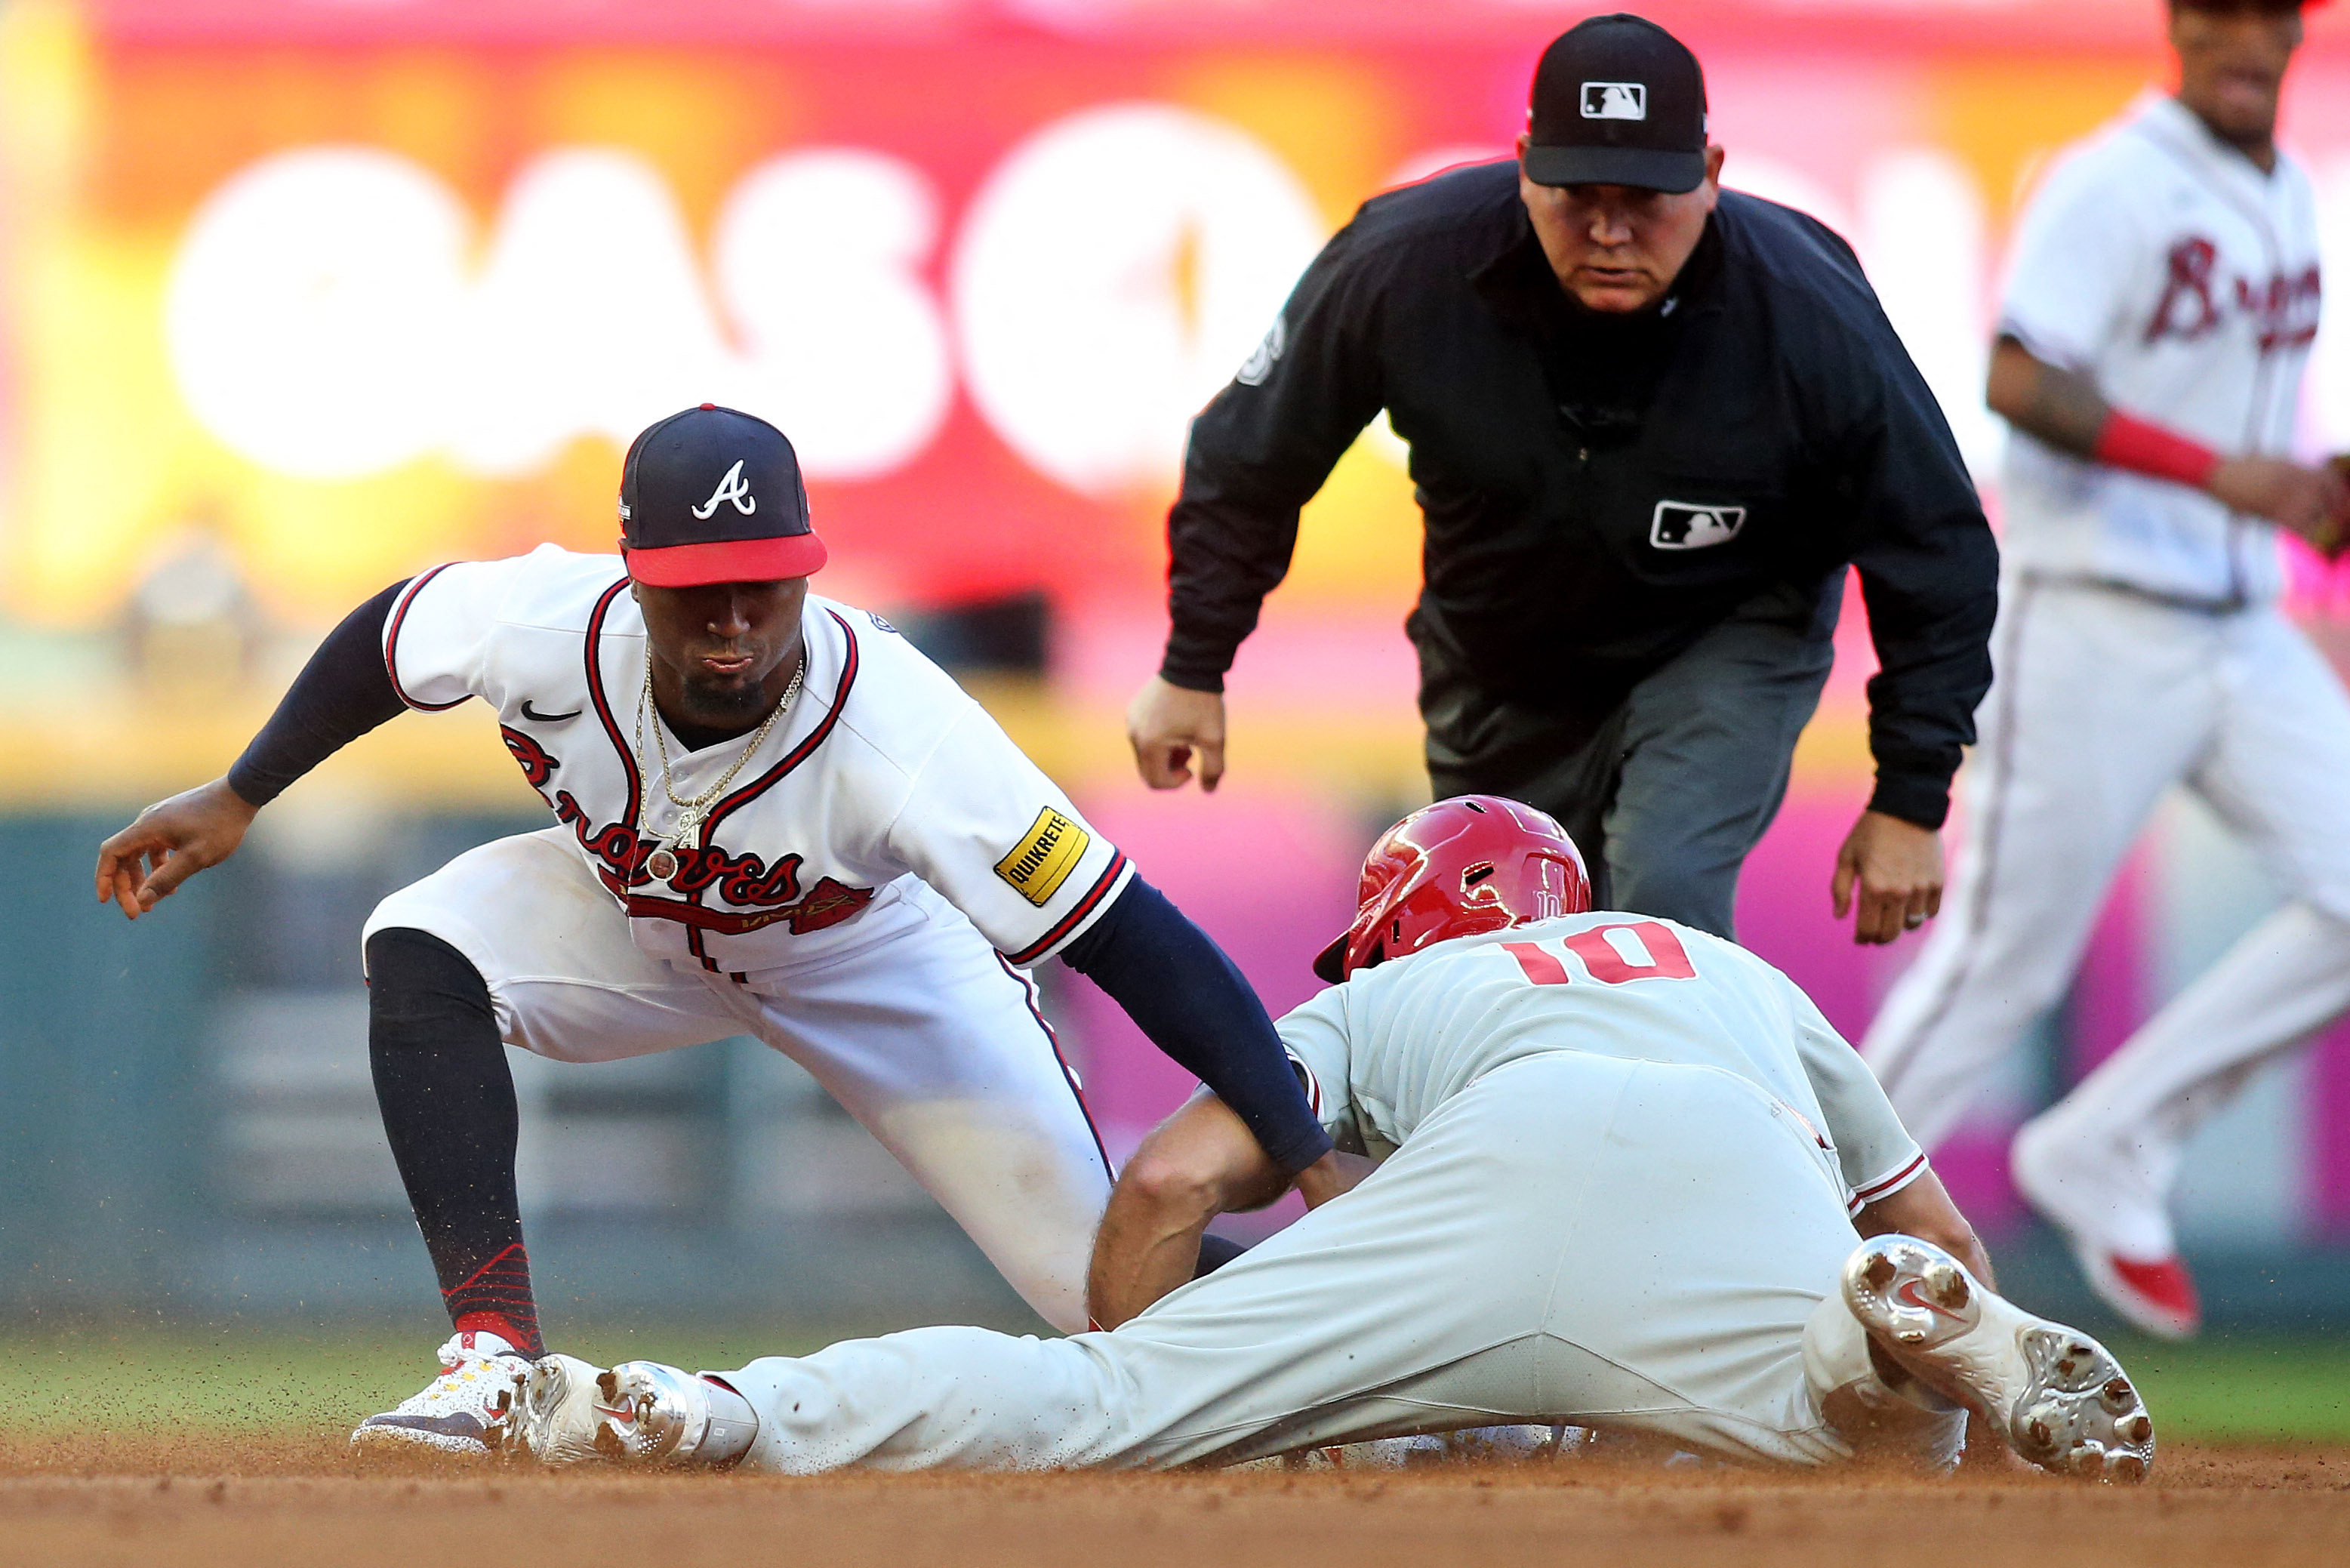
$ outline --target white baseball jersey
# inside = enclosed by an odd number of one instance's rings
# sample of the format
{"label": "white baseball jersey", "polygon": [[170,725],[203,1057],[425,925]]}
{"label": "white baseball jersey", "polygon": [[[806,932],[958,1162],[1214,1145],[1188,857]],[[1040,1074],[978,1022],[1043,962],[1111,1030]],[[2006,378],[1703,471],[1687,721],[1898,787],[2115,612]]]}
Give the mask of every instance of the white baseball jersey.
{"label": "white baseball jersey", "polygon": [[[497,709],[507,747],[628,918],[637,947],[672,964],[738,976],[818,965],[932,919],[908,892],[916,878],[945,896],[1014,964],[1033,964],[1082,933],[1133,875],[1125,856],[1087,826],[1067,798],[958,686],[877,616],[810,595],[804,616],[806,664],[800,692],[691,836],[677,846],[674,875],[657,880],[647,863],[680,815],[664,790],[652,727],[662,722],[646,695],[645,628],[619,556],[575,555],[547,545],[521,558],[450,565],[421,576],[396,602],[385,628],[385,656],[397,691],[411,706],[437,711],[478,696]],[[674,794],[690,801],[712,786],[743,752],[746,737],[691,752],[667,732]]]}
{"label": "white baseball jersey", "polygon": [[[2065,155],[2027,208],[2010,264],[2000,327],[2043,361],[2087,374],[2115,407],[2187,434],[2228,455],[2287,453],[2293,431],[2303,373],[2318,325],[2321,280],[2314,196],[2304,171],[2287,156],[2265,175],[2173,98],[2152,97]],[[2011,442],[2003,483],[2005,558],[2022,570],[2108,581],[2164,596],[2216,603],[2265,602],[2279,593],[2282,576],[2272,529],[2187,487],[2068,456],[2019,431]]]}
{"label": "white baseball jersey", "polygon": [[1451,940],[1354,974],[1284,1017],[1277,1028],[1305,1078],[1308,1099],[1340,1147],[1384,1158],[1440,1105],[1497,1068],[1530,1056],[1560,1052],[1718,1069],[1750,1082],[1802,1119],[1812,1137],[1836,1158],[1850,1210],[1899,1190],[1924,1170],[1925,1160],[1862,1060],[1790,980],[1736,945],[1662,919],[1594,911]]}

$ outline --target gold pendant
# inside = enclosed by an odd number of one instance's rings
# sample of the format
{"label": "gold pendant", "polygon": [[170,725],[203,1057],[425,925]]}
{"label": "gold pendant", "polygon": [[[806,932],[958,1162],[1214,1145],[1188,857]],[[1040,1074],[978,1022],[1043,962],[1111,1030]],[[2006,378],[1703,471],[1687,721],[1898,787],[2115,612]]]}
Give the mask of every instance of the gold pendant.
{"label": "gold pendant", "polygon": [[671,880],[679,872],[680,863],[676,855],[666,846],[656,848],[644,862],[647,872],[654,879],[666,883]]}

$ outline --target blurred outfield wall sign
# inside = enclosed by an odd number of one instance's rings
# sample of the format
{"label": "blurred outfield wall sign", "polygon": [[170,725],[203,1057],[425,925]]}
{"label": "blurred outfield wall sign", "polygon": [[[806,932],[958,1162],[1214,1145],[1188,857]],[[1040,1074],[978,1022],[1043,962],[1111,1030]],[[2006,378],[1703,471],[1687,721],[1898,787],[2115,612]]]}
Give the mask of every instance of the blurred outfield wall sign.
{"label": "blurred outfield wall sign", "polygon": [[1177,464],[1187,419],[1241,364],[1324,235],[1313,198],[1269,150],[1235,128],[1171,105],[1126,104],[1090,109],[1049,125],[1013,150],[978,192],[949,253],[954,331],[922,274],[941,237],[939,193],[919,166],[858,148],[795,150],[754,167],[723,199],[703,261],[658,169],[622,151],[556,147],[535,156],[510,185],[484,245],[460,195],[418,164],[379,148],[312,146],[273,155],[238,172],[196,211],[167,285],[166,325],[172,367],[191,410],[222,442],[264,466],[305,479],[358,480],[438,452],[484,477],[527,474],[586,435],[623,445],[651,419],[702,400],[758,410],[792,432],[811,479],[870,480],[917,458],[946,418],[958,358],[975,403],[995,434],[1035,469],[1080,493],[1107,495],[1163,483]]}
{"label": "blurred outfield wall sign", "polygon": [[[235,557],[269,617],[322,624],[401,574],[545,541],[608,549],[619,446],[647,421],[690,401],[727,400],[775,416],[802,445],[846,597],[911,607],[1025,592],[1148,618],[1164,592],[1163,524],[1186,419],[1259,345],[1296,269],[1366,196],[1451,163],[1503,154],[1523,121],[1526,75],[1553,20],[1515,6],[1427,6],[1419,32],[1326,7],[1319,42],[1286,0],[1226,6],[949,4],[641,5],[630,0],[132,2],[12,0],[0,19],[0,614],[66,628],[107,623],[167,542],[200,519]],[[1853,241],[1979,474],[1991,475],[1999,434],[1980,400],[1990,297],[2013,203],[2054,146],[2114,113],[2160,68],[2157,25],[2140,17],[2140,51],[2019,51],[2004,31],[1932,49],[1879,15],[1762,36],[1717,30],[1752,6],[1685,0],[1707,62],[1729,182],[1811,210]],[[1309,511],[1286,598],[1393,623],[1416,587],[1418,520],[1400,447],[1378,421]],[[2287,111],[2319,174],[2328,220],[2350,223],[2350,54],[2324,44],[2321,12]],[[2350,330],[2320,344],[2314,426],[2350,442]]]}
{"label": "blurred outfield wall sign", "polygon": [[[1237,129],[1171,105],[1126,104],[1089,109],[1049,125],[1012,151],[977,192],[950,251],[946,309],[923,277],[941,236],[940,197],[921,168],[879,151],[837,147],[785,152],[750,170],[721,204],[705,267],[660,172],[626,151],[570,147],[542,151],[512,182],[484,245],[460,195],[419,165],[379,148],[312,146],[276,154],[239,171],[198,208],[175,256],[165,304],[171,363],[189,408],[228,447],[274,471],[314,480],[359,480],[436,453],[485,478],[529,474],[583,436],[623,445],[651,419],[698,400],[758,409],[792,431],[813,480],[882,477],[917,459],[947,416],[956,363],[990,429],[1036,472],[1082,494],[1110,496],[1162,483],[1178,462],[1187,420],[1245,360],[1324,233],[1312,196],[1272,151]],[[1997,436],[1971,393],[1982,372],[1983,216],[1966,171],[1944,152],[1898,148],[1867,165],[1856,211],[1782,160],[1742,158],[1732,183],[1806,209],[1854,236],[1977,467],[1987,466]]]}

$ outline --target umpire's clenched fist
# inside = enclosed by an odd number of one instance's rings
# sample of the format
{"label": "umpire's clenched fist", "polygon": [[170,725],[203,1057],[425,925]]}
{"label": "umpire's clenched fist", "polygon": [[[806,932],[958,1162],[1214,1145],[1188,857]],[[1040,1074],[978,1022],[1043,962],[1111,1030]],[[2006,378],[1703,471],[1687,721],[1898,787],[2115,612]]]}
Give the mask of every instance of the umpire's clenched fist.
{"label": "umpire's clenched fist", "polygon": [[1222,693],[1182,689],[1153,675],[1131,701],[1127,714],[1128,736],[1142,780],[1152,789],[1174,789],[1191,779],[1195,757],[1201,790],[1212,793],[1224,772],[1225,715]]}

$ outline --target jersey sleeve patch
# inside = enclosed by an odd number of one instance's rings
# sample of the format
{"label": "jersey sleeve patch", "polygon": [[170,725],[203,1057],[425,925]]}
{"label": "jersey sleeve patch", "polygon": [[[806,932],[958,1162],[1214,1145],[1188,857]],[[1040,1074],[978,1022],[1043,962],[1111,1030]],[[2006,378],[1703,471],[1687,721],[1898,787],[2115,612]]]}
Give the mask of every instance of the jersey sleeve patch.
{"label": "jersey sleeve patch", "polygon": [[1041,908],[1048,903],[1070,876],[1090,845],[1090,835],[1074,820],[1052,807],[1043,809],[1014,847],[994,866],[995,874],[1031,904]]}

